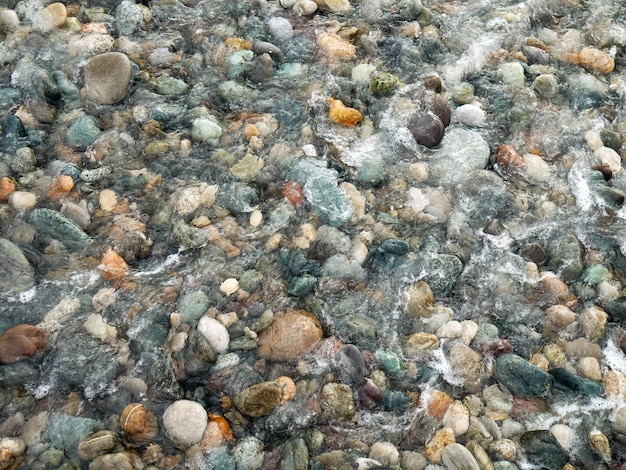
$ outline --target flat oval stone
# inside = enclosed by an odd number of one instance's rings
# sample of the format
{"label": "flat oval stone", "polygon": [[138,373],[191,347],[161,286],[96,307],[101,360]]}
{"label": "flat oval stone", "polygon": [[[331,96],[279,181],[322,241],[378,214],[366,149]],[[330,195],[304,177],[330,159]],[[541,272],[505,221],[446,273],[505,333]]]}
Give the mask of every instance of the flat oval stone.
{"label": "flat oval stone", "polygon": [[470,451],[463,445],[456,443],[451,443],[446,446],[443,451],[441,457],[442,462],[447,470],[481,470],[476,460]]}
{"label": "flat oval stone", "polygon": [[439,117],[431,113],[418,113],[412,118],[407,127],[417,142],[420,144],[430,148],[434,147],[440,143],[443,137],[445,130],[444,124]]}
{"label": "flat oval stone", "polygon": [[84,73],[86,98],[98,104],[114,104],[122,100],[126,94],[130,85],[132,74],[132,69],[130,61],[126,55],[118,52],[109,52],[93,56],[87,64]]}
{"label": "flat oval stone", "polygon": [[273,361],[287,361],[296,359],[312,350],[322,337],[323,333],[318,319],[312,314],[304,310],[288,310],[276,316],[274,322],[260,335],[258,345],[258,352],[261,357]]}
{"label": "flat oval stone", "polygon": [[14,363],[32,356],[45,347],[47,343],[48,335],[41,328],[26,324],[20,324],[6,330],[0,336],[0,362],[4,364],[9,364]]}

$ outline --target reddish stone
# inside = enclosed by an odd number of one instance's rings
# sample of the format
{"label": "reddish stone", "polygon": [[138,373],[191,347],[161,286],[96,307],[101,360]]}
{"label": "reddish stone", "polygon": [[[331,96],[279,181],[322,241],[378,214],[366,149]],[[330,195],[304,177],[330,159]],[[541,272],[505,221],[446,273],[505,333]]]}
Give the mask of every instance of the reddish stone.
{"label": "reddish stone", "polygon": [[4,331],[0,336],[0,362],[4,364],[10,364],[31,357],[44,347],[47,343],[48,336],[42,329],[28,324],[21,324]]}

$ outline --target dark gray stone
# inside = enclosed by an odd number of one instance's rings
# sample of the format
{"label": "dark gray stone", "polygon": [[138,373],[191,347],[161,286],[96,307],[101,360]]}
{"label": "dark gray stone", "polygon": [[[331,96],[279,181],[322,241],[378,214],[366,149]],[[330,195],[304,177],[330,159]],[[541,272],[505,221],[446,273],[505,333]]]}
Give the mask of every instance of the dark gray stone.
{"label": "dark gray stone", "polygon": [[308,449],[303,438],[297,438],[287,442],[281,446],[281,456],[279,466],[279,470],[308,470],[309,466],[309,458]]}
{"label": "dark gray stone", "polygon": [[38,208],[30,212],[27,219],[38,231],[62,242],[68,249],[79,249],[87,247],[91,242],[91,238],[75,223],[58,212],[44,208]]}
{"label": "dark gray stone", "polygon": [[549,374],[554,378],[554,389],[561,390],[579,395],[590,397],[591,396],[604,396],[604,388],[601,383],[594,380],[576,375],[572,373],[565,368],[556,368],[549,370]]}
{"label": "dark gray stone", "polygon": [[558,274],[567,282],[573,281],[579,278],[583,270],[582,251],[579,240],[572,234],[566,234],[559,237],[551,243],[548,249],[550,257],[549,268]]}
{"label": "dark gray stone", "polygon": [[0,276],[0,292],[18,292],[26,290],[34,286],[35,284],[34,270],[18,246],[6,239],[0,238]]}

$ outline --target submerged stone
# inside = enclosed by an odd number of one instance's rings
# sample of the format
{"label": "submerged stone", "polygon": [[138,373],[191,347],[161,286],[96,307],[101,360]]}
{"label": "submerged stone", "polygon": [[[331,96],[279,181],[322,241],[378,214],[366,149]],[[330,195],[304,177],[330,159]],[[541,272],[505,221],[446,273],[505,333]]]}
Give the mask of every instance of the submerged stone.
{"label": "submerged stone", "polygon": [[290,173],[288,180],[302,183],[302,190],[313,211],[321,218],[323,222],[335,227],[345,224],[352,218],[354,211],[352,204],[347,199],[345,194],[338,186],[337,171],[325,167],[323,163],[310,159],[302,159],[295,164]]}
{"label": "submerged stone", "polygon": [[556,368],[549,370],[549,374],[554,378],[554,388],[579,395],[590,397],[591,396],[604,396],[604,388],[600,382],[573,374],[567,368]]}
{"label": "submerged stone", "polygon": [[18,246],[12,242],[4,238],[0,238],[0,258],[2,261],[0,264],[0,292],[19,292],[29,289],[35,285],[35,275],[34,270]]}
{"label": "submerged stone", "polygon": [[132,69],[130,61],[126,55],[118,52],[109,52],[97,55],[91,58],[85,67],[84,77],[85,85],[85,92],[88,99],[98,104],[114,104],[122,100],[126,94],[129,88],[132,76]]}
{"label": "submerged stone", "polygon": [[68,248],[73,249],[79,249],[84,248],[91,243],[91,238],[75,223],[58,212],[44,208],[38,208],[30,212],[27,219],[29,223],[36,227],[42,233],[60,241]]}
{"label": "submerged stone", "polygon": [[553,382],[552,376],[519,356],[512,354],[505,354],[497,358],[494,377],[497,381],[506,387],[515,395],[530,397],[535,397],[545,395],[551,387]]}
{"label": "submerged stone", "polygon": [[523,434],[520,438],[520,442],[525,451],[526,455],[530,461],[549,470],[560,470],[569,460],[569,455],[561,446],[557,440],[551,432],[546,430],[530,431]]}

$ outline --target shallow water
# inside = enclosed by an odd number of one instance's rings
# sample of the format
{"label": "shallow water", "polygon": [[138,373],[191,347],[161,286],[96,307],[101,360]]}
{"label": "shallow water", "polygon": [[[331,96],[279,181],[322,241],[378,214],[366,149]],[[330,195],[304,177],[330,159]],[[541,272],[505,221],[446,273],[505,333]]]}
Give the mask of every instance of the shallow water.
{"label": "shallow water", "polygon": [[[10,2],[2,17],[0,106],[3,114],[0,172],[19,191],[0,203],[0,231],[26,258],[20,272],[1,268],[0,326],[37,325],[48,334],[48,343],[32,357],[2,366],[2,435],[21,439],[26,450],[13,456],[25,468],[107,468],[104,457],[80,458],[75,449],[93,431],[106,429],[118,434],[127,453],[159,468],[364,468],[356,460],[370,456],[384,466],[408,468],[460,468],[428,450],[435,431],[459,424],[428,404],[434,391],[460,402],[471,418],[455,442],[477,442],[501,469],[507,459],[522,468],[562,468],[549,457],[565,451],[573,468],[622,468],[626,425],[618,417],[626,391],[626,368],[621,347],[626,261],[623,154],[625,7],[617,1],[474,1],[460,2],[372,0],[323,2],[305,16],[288,2],[151,1],[141,3],[96,0],[66,5],[63,26],[53,26],[42,1]],[[319,320],[324,338],[289,361],[268,360],[257,346],[273,316],[289,308],[308,311]],[[225,416],[235,439],[216,432],[191,446],[179,444],[161,421],[165,408],[182,398],[199,402],[211,416]],[[86,90],[85,66],[95,55],[120,51],[131,60],[132,79],[121,101],[96,104]],[[510,351],[541,371],[566,370],[582,382],[552,380],[550,389],[527,397],[493,370]],[[170,458],[150,462],[141,444],[120,426],[119,414],[130,403],[142,403],[158,417],[159,430],[152,440]],[[285,376],[296,382],[296,397],[257,418],[239,402],[246,389]],[[198,320],[205,315],[218,319],[227,329],[228,349],[217,352],[198,332]],[[333,414],[344,405],[324,399],[328,384],[349,384],[354,398],[349,416]],[[355,126],[335,123],[328,98],[340,100],[363,118]],[[89,420],[73,440],[56,437],[65,414]],[[46,437],[33,440],[27,432],[36,409],[49,412]],[[127,265],[121,276],[107,277],[103,255],[111,247]],[[523,435],[551,428],[559,443],[537,450]],[[497,383],[511,404],[498,409],[485,390]],[[609,458],[588,442],[598,432],[607,438]],[[380,71],[392,74],[385,94],[372,82]],[[373,444],[390,441],[400,457],[381,455]],[[71,175],[73,187],[65,192],[53,188],[60,175]],[[262,451],[242,452],[246,437],[260,440]],[[383,398],[364,400],[365,378]],[[416,300],[419,281],[425,282],[433,298]],[[98,332],[84,325],[96,313],[102,317]],[[411,345],[419,333],[429,343],[417,352]],[[565,305],[567,320],[552,314],[554,305]],[[139,379],[140,387],[124,386],[128,377]],[[467,361],[458,361],[453,351],[466,351]],[[33,280],[13,284],[19,274]],[[500,450],[513,443],[513,455]]]}

